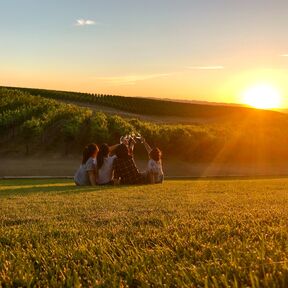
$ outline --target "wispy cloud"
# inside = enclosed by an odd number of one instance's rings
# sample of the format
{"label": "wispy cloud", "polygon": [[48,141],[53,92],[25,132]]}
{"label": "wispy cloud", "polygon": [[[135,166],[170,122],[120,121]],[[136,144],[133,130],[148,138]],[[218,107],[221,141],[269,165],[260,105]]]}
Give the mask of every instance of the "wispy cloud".
{"label": "wispy cloud", "polygon": [[282,57],[288,57],[288,54],[281,54],[283,55],[279,55]]}
{"label": "wispy cloud", "polygon": [[77,19],[75,25],[76,26],[85,26],[94,25],[98,24],[93,20],[85,19]]}
{"label": "wispy cloud", "polygon": [[217,66],[188,66],[187,69],[196,70],[220,70],[224,69],[224,66],[220,65],[215,65]]}
{"label": "wispy cloud", "polygon": [[170,75],[171,74],[151,74],[147,75],[133,75],[106,77],[97,77],[93,79],[98,80],[106,82],[109,84],[114,85],[134,85],[139,81],[143,81],[158,78],[166,77]]}

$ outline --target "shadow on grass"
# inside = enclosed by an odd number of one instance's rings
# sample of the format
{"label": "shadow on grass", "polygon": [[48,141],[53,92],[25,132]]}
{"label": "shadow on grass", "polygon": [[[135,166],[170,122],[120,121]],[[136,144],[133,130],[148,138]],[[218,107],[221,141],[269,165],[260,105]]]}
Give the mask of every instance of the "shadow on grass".
{"label": "shadow on grass", "polygon": [[73,184],[62,186],[57,185],[58,183],[54,185],[50,184],[46,186],[37,187],[16,187],[15,189],[10,186],[9,189],[2,188],[0,191],[0,197],[9,196],[24,196],[33,194],[37,193],[38,194],[44,193],[61,194],[75,194],[91,192],[101,192],[114,189],[119,189],[122,187],[120,186],[99,186],[91,187],[87,186],[83,187],[76,186]]}
{"label": "shadow on grass", "polygon": [[71,184],[72,180],[70,179],[58,179],[54,178],[56,179],[0,179],[0,188],[3,187],[23,186],[43,185],[44,184],[45,185],[56,184],[55,182],[57,182],[57,184],[66,184],[64,183]]}

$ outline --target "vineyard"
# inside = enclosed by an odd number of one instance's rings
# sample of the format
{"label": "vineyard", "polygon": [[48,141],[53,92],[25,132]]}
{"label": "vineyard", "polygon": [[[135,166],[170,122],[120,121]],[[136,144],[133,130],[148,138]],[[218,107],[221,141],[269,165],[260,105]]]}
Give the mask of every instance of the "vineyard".
{"label": "vineyard", "polygon": [[154,124],[142,122],[135,119],[126,120],[118,116],[108,116],[101,112],[95,113],[88,109],[80,108],[74,105],[66,104],[52,99],[48,99],[38,96],[33,96],[23,91],[1,88],[0,93],[0,130],[2,134],[10,135],[11,139],[18,137],[22,138],[25,145],[27,154],[31,152],[29,147],[36,146],[38,148],[45,145],[53,140],[56,142],[62,141],[65,148],[65,153],[68,153],[68,148],[75,146],[79,148],[89,142],[106,142],[111,143],[118,142],[121,135],[125,135],[134,131],[138,131],[146,136],[147,140],[158,145],[163,146],[165,151],[172,150],[171,139],[175,139],[176,143],[184,142],[190,139],[190,144],[194,138],[195,145],[201,141],[213,141],[213,135],[216,131],[211,131],[205,127],[195,126],[167,125],[159,126]]}
{"label": "vineyard", "polygon": [[[176,116],[180,117],[199,118],[237,117],[238,119],[251,113],[255,113],[254,109],[242,107],[205,105],[190,103],[184,103],[173,101],[135,97],[128,97],[112,95],[94,94],[75,92],[58,91],[41,89],[25,88],[17,88],[17,90],[23,91],[35,96],[39,96],[50,99],[87,103],[92,105],[95,104],[110,107],[127,112],[146,115]],[[274,112],[268,111],[259,111],[256,113],[265,114],[274,114]],[[3,87],[9,89],[14,89],[9,87]]]}
{"label": "vineyard", "polygon": [[[105,142],[112,144],[119,141],[120,136],[132,132],[138,132],[145,136],[149,143],[159,146],[164,151],[164,158],[201,162],[221,161],[230,162],[255,162],[259,161],[274,162],[288,160],[288,133],[286,128],[288,124],[288,117],[277,112],[273,117],[258,112],[241,119],[241,121],[214,125],[203,124],[199,125],[159,125],[134,119],[127,119],[114,115],[107,115],[101,112],[93,112],[92,110],[61,102],[56,100],[74,95],[78,97],[89,97],[85,94],[47,91],[47,95],[36,96],[36,90],[27,91],[0,88],[0,128],[1,138],[0,147],[7,147],[3,154],[15,142],[21,147],[23,153],[30,154],[40,151],[44,152],[51,150],[61,153],[80,153],[84,145],[90,142],[100,143]],[[98,99],[111,99],[107,96],[99,96]],[[129,98],[132,104],[135,99]]]}

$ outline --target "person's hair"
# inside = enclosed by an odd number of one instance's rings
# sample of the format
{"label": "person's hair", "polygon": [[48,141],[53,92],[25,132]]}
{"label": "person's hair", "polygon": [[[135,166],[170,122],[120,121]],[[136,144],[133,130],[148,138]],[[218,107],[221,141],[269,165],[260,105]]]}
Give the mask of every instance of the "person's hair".
{"label": "person's hair", "polygon": [[100,169],[103,165],[105,156],[106,157],[108,157],[109,153],[109,146],[105,143],[101,145],[97,156],[97,168]]}
{"label": "person's hair", "polygon": [[161,160],[162,156],[162,153],[160,149],[156,147],[157,148],[153,148],[149,154],[150,158],[157,162]]}
{"label": "person's hair", "polygon": [[115,151],[115,153],[117,157],[118,158],[125,159],[129,158],[129,152],[128,148],[125,144],[121,144],[119,145],[118,145]]}
{"label": "person's hair", "polygon": [[83,155],[82,164],[85,164],[90,157],[92,157],[92,156],[94,153],[99,151],[98,146],[96,144],[92,143],[90,144],[89,144],[85,147],[83,151]]}

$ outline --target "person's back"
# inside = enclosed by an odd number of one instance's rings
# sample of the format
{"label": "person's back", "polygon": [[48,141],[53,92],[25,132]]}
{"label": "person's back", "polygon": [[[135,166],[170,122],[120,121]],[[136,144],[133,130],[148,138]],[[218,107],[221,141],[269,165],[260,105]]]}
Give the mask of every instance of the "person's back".
{"label": "person's back", "polygon": [[157,161],[153,160],[155,159],[150,159],[148,162],[148,173],[150,177],[151,183],[162,183],[164,179],[164,174],[162,166],[162,162],[161,160]]}
{"label": "person's back", "polygon": [[160,149],[156,147],[152,149],[150,146],[142,136],[142,142],[144,145],[148,153],[149,157],[150,158],[148,162],[147,171],[148,177],[150,184],[153,184],[162,183],[164,179],[164,174],[162,166],[162,153]]}
{"label": "person's back", "polygon": [[86,163],[80,165],[79,169],[76,172],[74,178],[75,183],[79,186],[87,186],[91,185],[88,173],[91,171],[95,171],[96,163],[95,164],[96,159],[93,159],[91,156],[87,161]]}
{"label": "person's back", "polygon": [[96,160],[97,154],[99,149],[98,149],[97,145],[92,143],[92,144],[87,145],[84,149],[83,154],[82,164],[76,172],[74,178],[75,184],[79,186],[83,186],[96,185]]}
{"label": "person's back", "polygon": [[113,164],[114,172],[114,176],[116,179],[120,179],[120,183],[123,184],[139,184],[144,182],[144,178],[143,176],[138,170],[135,163],[131,155],[129,158],[125,158],[125,159],[121,158],[117,158],[115,159]]}
{"label": "person's back", "polygon": [[110,156],[103,158],[103,162],[101,168],[98,168],[98,178],[97,182],[101,185],[110,184],[113,178],[113,163],[116,156]]}
{"label": "person's back", "polygon": [[121,184],[141,184],[146,182],[146,176],[140,173],[134,161],[133,156],[129,155],[129,153],[128,149],[125,144],[122,144],[118,146],[116,150],[116,154],[117,158],[113,161],[114,178],[117,182],[119,179]]}
{"label": "person's back", "polygon": [[116,146],[109,147],[106,143],[103,143],[100,147],[99,152],[97,156],[97,183],[100,185],[111,184],[111,183],[113,179],[113,162],[116,157],[117,156],[109,156],[110,153],[112,149],[115,149],[112,147],[118,147]]}

